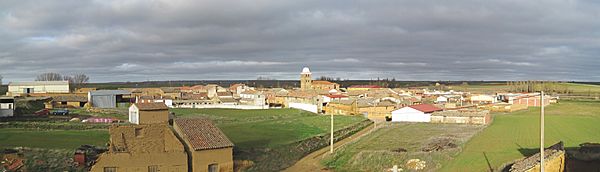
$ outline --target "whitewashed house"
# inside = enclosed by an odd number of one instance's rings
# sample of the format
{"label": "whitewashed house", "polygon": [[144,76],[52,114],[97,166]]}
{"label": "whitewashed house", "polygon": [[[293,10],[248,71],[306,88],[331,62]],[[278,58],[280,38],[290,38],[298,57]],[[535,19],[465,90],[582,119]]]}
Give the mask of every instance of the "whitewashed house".
{"label": "whitewashed house", "polygon": [[431,122],[431,113],[438,111],[442,111],[443,110],[433,105],[427,104],[420,104],[418,105],[414,105],[401,108],[397,110],[392,111],[392,122]]}

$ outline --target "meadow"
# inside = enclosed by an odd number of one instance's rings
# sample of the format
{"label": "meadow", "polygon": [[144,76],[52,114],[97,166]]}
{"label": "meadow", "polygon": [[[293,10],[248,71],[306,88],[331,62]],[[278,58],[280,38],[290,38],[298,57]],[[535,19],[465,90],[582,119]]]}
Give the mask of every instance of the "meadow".
{"label": "meadow", "polygon": [[[460,147],[471,137],[483,128],[483,126],[448,124],[414,123],[388,123],[384,124],[377,124],[380,128],[359,140],[349,144],[335,152],[335,154],[327,156],[322,162],[323,165],[336,171],[387,171],[395,165],[402,169],[407,170],[406,162],[410,159],[419,159],[425,162],[425,166],[424,171],[433,171],[439,168],[441,163],[452,159],[461,149]],[[443,143],[446,139],[457,146],[452,148],[449,147],[442,150],[430,152],[422,151],[432,143]]]}
{"label": "meadow", "polygon": [[109,135],[107,130],[49,130],[27,129],[3,128],[0,131],[0,148],[28,147],[35,148],[58,149],[64,149],[73,150],[84,144],[103,146],[108,142],[108,137]]}
{"label": "meadow", "polygon": [[[247,110],[225,109],[170,109],[176,116],[184,118],[189,117],[205,117],[214,121],[217,125],[234,143],[239,149],[270,147],[274,147],[291,143],[305,139],[316,135],[329,133],[330,127],[330,117],[296,109]],[[337,130],[361,122],[365,118],[354,116],[334,116],[334,129]]]}
{"label": "meadow", "polygon": [[[539,147],[539,120],[540,108],[532,108],[525,111],[520,111],[511,113],[495,115],[493,124],[475,136],[465,144],[463,151],[451,161],[443,162],[441,171],[490,171],[490,169],[496,169],[517,159],[534,154]],[[549,146],[563,140],[566,147],[575,147],[584,142],[600,142],[600,108],[600,102],[592,101],[563,101],[557,104],[552,104],[546,108],[545,115],[545,146]]]}

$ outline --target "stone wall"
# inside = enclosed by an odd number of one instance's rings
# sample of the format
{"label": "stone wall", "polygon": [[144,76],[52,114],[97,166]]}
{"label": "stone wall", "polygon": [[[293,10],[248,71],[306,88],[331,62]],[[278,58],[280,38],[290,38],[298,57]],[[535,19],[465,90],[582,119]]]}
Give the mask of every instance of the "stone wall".
{"label": "stone wall", "polygon": [[[545,172],[563,172],[565,169],[565,152],[562,141],[550,147],[545,149],[544,153],[545,161],[544,159]],[[541,155],[538,153],[524,159],[518,161],[513,164],[509,170],[509,172],[540,172],[540,164],[539,160]]]}

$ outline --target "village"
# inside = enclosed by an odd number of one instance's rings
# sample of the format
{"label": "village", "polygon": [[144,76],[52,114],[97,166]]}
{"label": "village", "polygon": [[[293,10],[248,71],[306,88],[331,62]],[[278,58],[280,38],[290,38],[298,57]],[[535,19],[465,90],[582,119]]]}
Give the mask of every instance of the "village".
{"label": "village", "polygon": [[[329,132],[334,139],[332,130],[338,119],[362,121],[347,124],[347,128],[336,131],[335,141],[345,142],[350,137],[369,137],[363,131],[376,131],[399,127],[427,124],[429,129],[439,128],[446,131],[434,131],[442,135],[433,137],[423,151],[433,153],[457,149],[458,145],[464,144],[471,137],[493,123],[495,114],[518,112],[559,103],[559,95],[543,95],[538,92],[517,92],[509,91],[478,93],[448,89],[437,83],[429,87],[389,88],[378,85],[353,85],[343,88],[336,81],[314,80],[310,68],[304,67],[299,74],[300,88],[257,88],[241,83],[225,87],[215,84],[174,87],[144,87],[109,89],[100,89],[87,87],[73,88],[69,81],[48,81],[10,82],[5,96],[0,97],[2,128],[18,128],[43,127],[49,124],[66,122],[70,126],[97,129],[108,129],[105,145],[81,145],[72,155],[73,166],[67,168],[104,172],[127,171],[277,171],[313,171],[321,168],[303,164],[300,158],[320,149],[325,149],[329,145],[333,152],[333,140],[326,136]],[[242,157],[248,156],[242,149],[256,149],[253,144],[236,146],[237,136],[228,135],[230,129],[221,130],[223,116],[203,116],[181,117],[179,113],[194,113],[212,109],[229,109],[245,112],[259,113],[271,110],[295,109],[322,117],[319,128],[325,128],[315,146],[300,152],[285,165],[272,167]],[[26,159],[10,152],[24,151],[6,149],[2,168],[8,171],[26,171],[32,165],[25,165]],[[438,165],[425,165],[426,161],[418,159],[419,155],[405,163],[396,164],[385,169],[397,171],[399,167],[408,170],[438,170],[440,162],[430,162]],[[564,170],[565,154],[561,144],[562,155],[549,156],[550,168]],[[524,165],[514,162],[516,170],[512,170],[509,165],[504,167],[513,171],[529,171],[540,167],[535,165]],[[464,134],[464,136],[448,136],[451,132]],[[331,129],[329,129],[327,116],[331,116]],[[397,152],[407,152],[407,148],[398,148]],[[64,126],[54,125],[54,129],[64,129]],[[32,124],[24,121],[46,121]],[[274,156],[269,153],[259,156]],[[267,135],[259,137],[277,137]],[[396,138],[400,141],[408,138]],[[343,119],[348,116],[354,119]]]}

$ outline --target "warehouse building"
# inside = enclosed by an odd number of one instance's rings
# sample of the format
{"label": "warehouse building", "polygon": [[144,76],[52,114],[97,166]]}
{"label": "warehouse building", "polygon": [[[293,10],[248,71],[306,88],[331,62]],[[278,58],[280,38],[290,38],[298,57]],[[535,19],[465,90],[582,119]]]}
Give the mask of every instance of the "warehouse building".
{"label": "warehouse building", "polygon": [[34,93],[69,93],[70,89],[68,81],[35,81],[33,82],[10,82],[8,86],[8,90],[7,95],[12,96],[21,96]]}
{"label": "warehouse building", "polygon": [[124,98],[125,96],[130,97],[131,93],[131,92],[124,90],[99,90],[95,91],[92,91],[88,92],[88,103],[90,103],[92,107],[101,108],[115,108],[119,106],[120,105],[121,106],[128,107],[130,102],[128,99]]}

